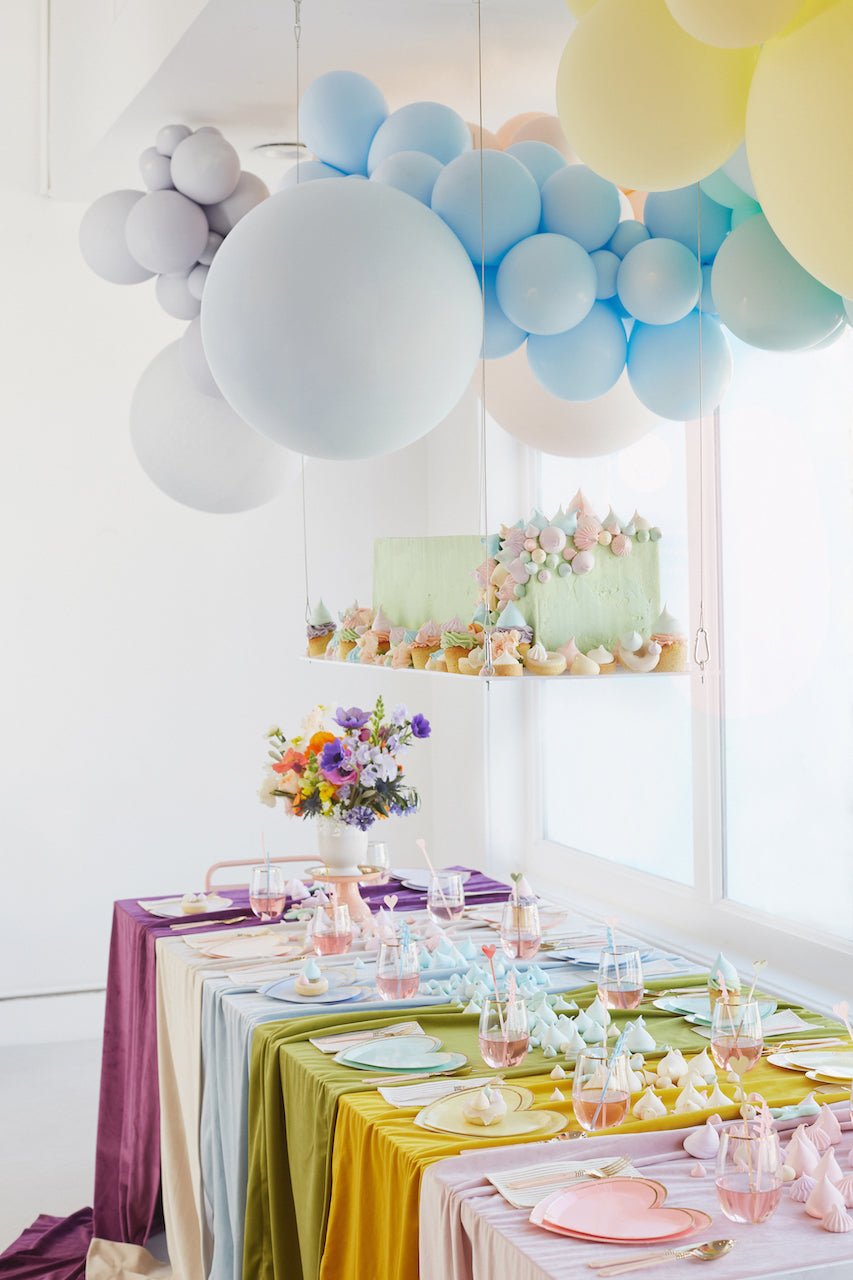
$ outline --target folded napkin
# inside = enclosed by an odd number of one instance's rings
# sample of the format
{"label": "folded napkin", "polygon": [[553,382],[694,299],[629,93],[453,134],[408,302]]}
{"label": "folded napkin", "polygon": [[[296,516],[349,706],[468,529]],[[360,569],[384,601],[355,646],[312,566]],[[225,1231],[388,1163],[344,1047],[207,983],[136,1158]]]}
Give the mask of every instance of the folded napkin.
{"label": "folded napkin", "polygon": [[[485,1175],[502,1197],[517,1209],[532,1208],[547,1196],[576,1181],[573,1175],[582,1170],[595,1169],[609,1163],[614,1158],[605,1156],[578,1161],[563,1161],[546,1164],[542,1163]],[[619,1176],[643,1176],[633,1165],[629,1165]]]}
{"label": "folded napkin", "polygon": [[311,1044],[325,1054],[334,1054],[365,1043],[372,1040],[400,1035],[425,1034],[418,1021],[409,1021],[389,1025],[377,1031],[366,1031],[348,1032],[308,1040]]}
{"label": "folded napkin", "polygon": [[479,1077],[470,1077],[460,1080],[449,1079],[433,1080],[406,1086],[384,1086],[379,1088],[378,1092],[388,1104],[399,1109],[419,1109],[432,1102],[456,1092],[479,1088],[494,1082],[496,1076],[492,1074]]}
{"label": "folded napkin", "polygon": [[[778,1037],[793,1032],[798,1033],[802,1031],[808,1032],[817,1036],[821,1034],[821,1028],[803,1019],[794,1010],[782,1010],[761,1018],[761,1027],[764,1038]],[[709,1040],[711,1036],[711,1027],[693,1024],[692,1029],[695,1033]]]}

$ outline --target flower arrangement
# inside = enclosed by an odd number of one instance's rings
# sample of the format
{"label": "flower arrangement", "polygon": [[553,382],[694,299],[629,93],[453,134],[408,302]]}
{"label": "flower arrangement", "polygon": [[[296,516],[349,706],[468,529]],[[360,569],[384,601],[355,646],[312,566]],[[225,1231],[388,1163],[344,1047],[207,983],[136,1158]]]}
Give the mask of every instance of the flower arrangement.
{"label": "flower arrangement", "polygon": [[379,818],[415,812],[420,800],[414,788],[405,785],[399,759],[414,740],[427,738],[431,732],[428,720],[419,713],[410,718],[404,706],[397,706],[386,721],[383,700],[379,697],[373,711],[338,707],[332,721],[336,731],[330,731],[326,724],[326,709],[319,705],[304,719],[300,734],[289,741],[277,726],[266,731],[272,763],[266,766],[267,771],[258,795],[262,802],[274,807],[277,797],[283,797],[287,814],[299,817],[329,817],[364,831]]}

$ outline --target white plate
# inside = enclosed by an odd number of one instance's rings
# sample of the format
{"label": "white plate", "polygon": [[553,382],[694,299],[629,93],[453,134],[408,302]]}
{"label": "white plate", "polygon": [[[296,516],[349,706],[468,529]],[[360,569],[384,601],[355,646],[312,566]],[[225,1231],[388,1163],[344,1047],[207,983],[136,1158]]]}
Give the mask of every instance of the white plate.
{"label": "white plate", "polygon": [[[654,1006],[666,1012],[678,1015],[702,1025],[711,1026],[711,1009],[709,996],[701,993],[694,996],[663,997],[653,1001]],[[767,1017],[776,1010],[776,1001],[770,998],[759,998],[757,1001],[760,1017]]]}
{"label": "white plate", "polygon": [[[428,869],[391,869],[391,875],[400,880],[405,886],[415,891],[427,892],[431,874]],[[447,871],[446,874],[459,874],[464,882],[470,877],[470,871],[456,872]],[[445,870],[439,867],[439,874]]]}
{"label": "white plate", "polygon": [[769,1055],[767,1060],[770,1064],[788,1069],[822,1076],[834,1081],[844,1082],[853,1078],[853,1050],[841,1050],[836,1052],[815,1050],[798,1052],[794,1051]]}
{"label": "white plate", "polygon": [[329,989],[321,994],[302,995],[295,990],[295,977],[277,980],[260,988],[260,994],[289,1003],[308,1005],[348,1003],[360,999],[371,990],[367,987],[354,985],[332,984],[331,975],[326,975],[330,980]]}
{"label": "white plate", "polygon": [[249,935],[213,942],[203,950],[202,954],[214,958],[248,959],[255,958],[282,958],[296,953],[302,949],[282,935],[260,934],[256,937]]}
{"label": "white plate", "polygon": [[180,918],[189,920],[201,917],[207,914],[227,909],[233,904],[231,899],[217,895],[209,895],[207,899],[204,911],[183,912],[181,905],[182,898],[163,899],[155,902],[147,902],[139,901],[139,905],[150,914],[165,918]]}
{"label": "white plate", "polygon": [[422,1070],[440,1066],[447,1066],[454,1056],[449,1053],[438,1053],[442,1042],[434,1036],[394,1036],[374,1041],[343,1052],[340,1056],[344,1064],[361,1068],[389,1070]]}

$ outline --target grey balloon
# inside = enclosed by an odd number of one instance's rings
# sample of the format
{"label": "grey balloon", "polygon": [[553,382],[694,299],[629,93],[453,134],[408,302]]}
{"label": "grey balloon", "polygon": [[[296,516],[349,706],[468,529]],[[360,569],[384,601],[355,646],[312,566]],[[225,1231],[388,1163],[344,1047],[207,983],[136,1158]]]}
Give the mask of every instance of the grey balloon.
{"label": "grey balloon", "polygon": [[242,171],[234,191],[224,201],[206,206],[205,210],[211,231],[226,236],[243,216],[249,212],[269,196],[269,190],[260,178],[247,171]]}
{"label": "grey balloon", "polygon": [[202,343],[200,319],[196,318],[188,325],[180,342],[180,354],[185,372],[198,391],[207,396],[221,399],[221,392],[209,367]]}
{"label": "grey balloon", "polygon": [[177,341],[159,353],[144,372],[134,392],[130,408],[130,427],[132,447],[145,473],[161,491],[181,504],[200,511],[222,514],[252,510],[274,499],[299,473],[299,458],[253,430],[222,400],[202,395],[186,377]]}
{"label": "grey balloon", "polygon": [[209,269],[206,265],[199,264],[192,269],[187,278],[187,287],[192,297],[200,301],[202,297]]}
{"label": "grey balloon", "polygon": [[233,193],[240,176],[240,161],[237,151],[221,134],[210,132],[197,132],[179,143],[171,158],[171,180],[174,187],[185,195],[201,204],[214,204],[224,200]]}
{"label": "grey balloon", "polygon": [[79,246],[84,262],[100,277],[112,283],[126,285],[139,283],[151,278],[154,273],[135,260],[129,252],[125,236],[126,221],[129,213],[146,194],[141,191],[124,189],[111,192],[100,197],[90,206],[84,215],[79,228]]}
{"label": "grey balloon", "polygon": [[199,264],[210,266],[216,253],[223,241],[224,237],[216,232],[210,232],[205,249],[199,256]]}
{"label": "grey balloon", "polygon": [[170,157],[179,143],[191,134],[191,129],[183,124],[175,124],[162,127],[156,135],[155,144],[157,150],[162,156]]}
{"label": "grey balloon", "polygon": [[158,275],[155,287],[156,297],[163,310],[175,318],[182,320],[191,320],[199,314],[201,305],[199,299],[190,292],[189,285],[189,275]]}
{"label": "grey balloon", "polygon": [[133,205],[127,217],[125,228],[127,246],[133,259],[150,271],[160,274],[172,274],[190,270],[206,247],[209,230],[206,217],[200,206],[177,191],[153,191],[145,195]]}
{"label": "grey balloon", "polygon": [[139,167],[144,184],[148,190],[158,190],[171,189],[173,185],[171,178],[170,163],[169,158],[161,154],[156,147],[152,146],[143,151],[139,158]]}

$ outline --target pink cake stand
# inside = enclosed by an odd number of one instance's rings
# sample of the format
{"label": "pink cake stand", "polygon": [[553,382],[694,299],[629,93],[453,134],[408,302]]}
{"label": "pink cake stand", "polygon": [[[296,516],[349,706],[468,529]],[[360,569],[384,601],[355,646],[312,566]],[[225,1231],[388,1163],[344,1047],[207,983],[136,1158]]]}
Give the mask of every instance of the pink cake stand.
{"label": "pink cake stand", "polygon": [[360,867],[358,875],[348,876],[333,873],[324,866],[310,868],[308,873],[315,882],[335,885],[339,904],[348,906],[351,920],[359,922],[369,918],[371,914],[370,909],[359,894],[359,883],[379,883],[382,876],[387,875],[387,869],[369,866]]}

